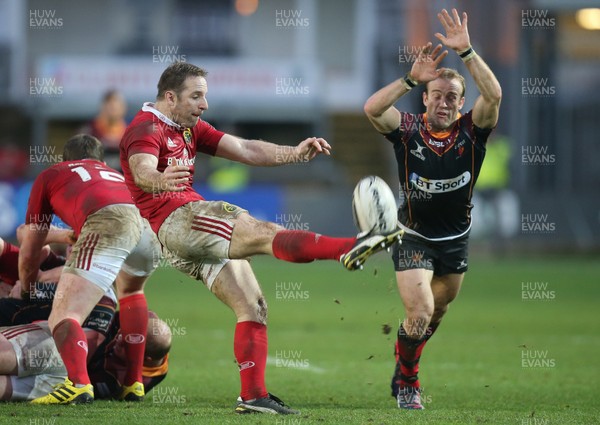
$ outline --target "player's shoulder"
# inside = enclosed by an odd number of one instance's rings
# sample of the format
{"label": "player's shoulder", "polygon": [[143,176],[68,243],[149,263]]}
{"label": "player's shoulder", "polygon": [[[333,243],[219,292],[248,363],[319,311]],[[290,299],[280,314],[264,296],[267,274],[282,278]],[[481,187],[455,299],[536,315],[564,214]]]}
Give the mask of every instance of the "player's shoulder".
{"label": "player's shoulder", "polygon": [[463,126],[466,125],[471,126],[473,122],[472,121],[472,109],[467,112],[463,114],[460,115],[457,120],[458,124]]}
{"label": "player's shoulder", "polygon": [[140,110],[134,117],[126,129],[122,139],[122,143],[127,144],[140,140],[152,140],[157,130],[157,126],[160,124],[155,115],[148,111]]}

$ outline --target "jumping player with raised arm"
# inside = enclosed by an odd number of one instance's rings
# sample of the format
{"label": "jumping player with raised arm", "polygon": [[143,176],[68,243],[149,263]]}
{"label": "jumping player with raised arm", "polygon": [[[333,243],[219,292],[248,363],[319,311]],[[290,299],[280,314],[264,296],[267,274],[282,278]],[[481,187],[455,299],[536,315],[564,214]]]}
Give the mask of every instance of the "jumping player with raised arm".
{"label": "jumping player with raised arm", "polygon": [[[418,376],[420,356],[425,345],[437,328],[451,301],[457,296],[467,268],[468,237],[471,224],[472,192],[484,158],[486,141],[497,122],[502,93],[499,82],[483,60],[472,48],[467,27],[467,14],[463,13],[461,18],[456,10],[452,9],[452,16],[444,9],[437,15],[447,35],[434,34],[442,43],[460,56],[476,84],[480,94],[471,110],[461,115],[460,111],[464,105],[465,79],[455,70],[437,67],[448,52],[439,45],[432,49],[431,42],[425,46],[408,74],[373,94],[366,102],[364,109],[373,126],[393,144],[398,165],[402,199],[398,214],[399,222],[405,233],[402,245],[394,247],[393,256],[399,292],[404,306],[406,316],[399,328],[395,347],[396,367],[391,386],[399,408],[422,409]],[[413,88],[422,84],[426,85],[422,97],[427,112],[417,115],[399,111],[393,105]]]}
{"label": "jumping player with raised arm", "polygon": [[[249,263],[243,259],[256,254],[267,254],[286,261],[305,262],[321,259],[340,261],[349,269],[355,269],[370,255],[393,244],[400,236],[400,230],[385,235],[369,234],[360,238],[334,238],[306,231],[291,231],[272,223],[257,220],[241,208],[224,202],[207,201],[191,188],[196,154],[200,152],[255,166],[273,166],[282,164],[279,146],[260,140],[247,140],[219,131],[199,118],[208,109],[206,71],[192,64],[179,62],[167,67],[159,79],[156,103],[145,103],[128,127],[121,142],[121,165],[133,198],[143,217],[147,218],[163,246],[163,254],[178,269],[205,283],[209,290],[233,310],[237,318],[234,340],[234,353],[240,369],[241,391],[236,409],[238,413],[265,412],[279,414],[298,413],[267,392],[264,381],[267,354],[266,303]],[[324,139],[312,137],[305,140],[295,147],[287,147],[293,154],[285,157],[289,162],[310,160],[319,154],[329,154],[330,146]]]}

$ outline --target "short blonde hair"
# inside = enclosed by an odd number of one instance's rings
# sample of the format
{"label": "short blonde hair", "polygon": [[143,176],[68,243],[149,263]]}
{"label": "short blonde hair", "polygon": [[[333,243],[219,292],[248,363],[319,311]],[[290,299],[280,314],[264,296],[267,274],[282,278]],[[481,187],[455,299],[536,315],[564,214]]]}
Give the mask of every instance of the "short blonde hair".
{"label": "short blonde hair", "polygon": [[[464,77],[456,70],[451,68],[443,68],[442,72],[438,78],[449,80],[457,79],[460,83],[462,87],[461,97],[464,97],[466,90],[466,85]],[[426,85],[426,91],[428,94],[428,82]]]}

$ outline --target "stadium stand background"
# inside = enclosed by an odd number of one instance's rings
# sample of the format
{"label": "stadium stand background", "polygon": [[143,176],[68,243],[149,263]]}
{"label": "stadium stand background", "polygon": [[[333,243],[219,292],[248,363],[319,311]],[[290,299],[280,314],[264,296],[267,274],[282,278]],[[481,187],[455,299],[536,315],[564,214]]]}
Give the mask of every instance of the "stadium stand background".
{"label": "stadium stand background", "polygon": [[[398,191],[392,147],[374,132],[361,110],[365,99],[376,89],[406,73],[411,53],[441,29],[435,15],[439,7],[456,7],[458,2],[444,1],[434,2],[383,0],[134,0],[128,1],[0,0],[0,236],[11,239],[24,217],[30,179],[57,159],[64,141],[95,115],[103,93],[111,87],[123,92],[128,104],[128,118],[155,95],[155,84],[164,67],[175,60],[186,60],[209,70],[209,110],[203,118],[223,130],[246,137],[259,137],[282,144],[292,144],[311,135],[324,135],[334,147],[334,156],[309,163],[271,169],[241,168],[205,158],[199,160],[197,184],[207,198],[221,197],[249,208],[256,215],[294,227],[339,234],[353,231],[350,203],[352,187],[363,174],[380,174]],[[600,166],[596,165],[600,147],[598,135],[600,74],[600,30],[586,29],[577,12],[595,2],[574,0],[545,0],[488,2],[465,0],[457,5],[469,13],[469,28],[475,49],[485,58],[500,80],[504,94],[499,125],[494,135],[503,140],[510,154],[505,164],[508,177],[495,186],[509,196],[499,211],[484,199],[476,202],[474,235],[484,247],[497,247],[500,235],[503,245],[529,251],[546,250],[592,251],[600,248]],[[420,97],[413,93],[400,104],[409,111],[421,111]],[[457,56],[450,53],[443,64],[467,73]],[[467,77],[467,107],[472,105],[476,95],[474,82]],[[527,231],[526,223],[538,222],[540,231]],[[496,230],[500,218],[506,226]]]}

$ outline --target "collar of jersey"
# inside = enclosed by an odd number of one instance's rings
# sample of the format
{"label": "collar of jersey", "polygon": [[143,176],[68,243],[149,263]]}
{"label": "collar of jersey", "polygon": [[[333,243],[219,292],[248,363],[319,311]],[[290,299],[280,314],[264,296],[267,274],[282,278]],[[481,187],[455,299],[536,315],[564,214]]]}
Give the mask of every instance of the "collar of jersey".
{"label": "collar of jersey", "polygon": [[170,119],[165,115],[159,111],[154,107],[155,104],[151,102],[145,102],[142,107],[142,111],[147,112],[149,112],[153,114],[159,119],[165,123],[170,126],[174,126],[180,130],[184,130],[184,128]]}
{"label": "collar of jersey", "polygon": [[[436,132],[428,130],[429,134],[437,139],[445,139],[449,137],[454,129],[455,126],[459,119],[461,118],[462,114],[458,111],[456,120],[449,128],[444,131],[443,131]],[[426,126],[427,127],[428,122],[427,118],[427,114],[426,111],[423,115]]]}

